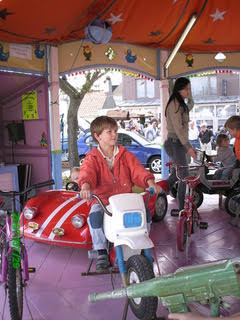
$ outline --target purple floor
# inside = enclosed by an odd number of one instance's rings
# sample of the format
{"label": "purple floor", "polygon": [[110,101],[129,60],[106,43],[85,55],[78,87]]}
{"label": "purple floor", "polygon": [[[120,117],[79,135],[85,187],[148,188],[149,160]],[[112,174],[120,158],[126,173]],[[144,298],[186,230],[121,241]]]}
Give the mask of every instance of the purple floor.
{"label": "purple floor", "polygon": [[[36,267],[37,272],[31,276],[26,292],[26,296],[24,304],[24,320],[89,320],[100,320],[121,319],[124,304],[124,300],[109,300],[92,304],[88,303],[88,293],[112,290],[111,277],[107,275],[90,276],[84,277],[80,273],[86,271],[89,262],[86,249],[76,249],[57,247],[26,241],[29,255],[29,264]],[[194,234],[188,245],[188,254],[176,252],[176,228],[177,218],[170,216],[169,211],[163,222],[153,224],[151,234],[154,243],[157,260],[162,275],[174,272],[179,266],[194,265],[209,261],[240,256],[240,229],[229,224],[229,215],[223,210],[218,209],[218,196],[204,196],[204,202],[199,211],[204,221],[208,221],[209,225],[208,230],[200,230],[199,234]],[[0,319],[10,319],[8,309],[8,301],[6,301],[4,317],[2,318],[5,294],[3,286],[0,286]],[[230,314],[240,311],[240,302],[233,298],[225,298],[231,305]],[[115,273],[113,280],[115,288],[121,287],[120,276]],[[161,305],[159,300],[158,316],[165,316],[169,313]],[[175,201],[169,196],[169,209],[175,207]],[[136,319],[130,309],[127,318],[129,320]],[[26,302],[27,302],[32,314],[32,319],[29,313]],[[154,263],[156,271],[158,266]],[[206,309],[202,311],[207,313]]]}

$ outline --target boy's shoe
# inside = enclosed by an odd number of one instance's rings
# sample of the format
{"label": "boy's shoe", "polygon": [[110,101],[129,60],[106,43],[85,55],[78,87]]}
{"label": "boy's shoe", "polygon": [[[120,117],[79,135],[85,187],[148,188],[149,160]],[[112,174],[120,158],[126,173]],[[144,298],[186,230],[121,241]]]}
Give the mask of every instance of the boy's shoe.
{"label": "boy's shoe", "polygon": [[107,254],[101,254],[103,255],[98,255],[96,265],[96,271],[99,272],[108,270],[108,269],[110,265],[109,258]]}

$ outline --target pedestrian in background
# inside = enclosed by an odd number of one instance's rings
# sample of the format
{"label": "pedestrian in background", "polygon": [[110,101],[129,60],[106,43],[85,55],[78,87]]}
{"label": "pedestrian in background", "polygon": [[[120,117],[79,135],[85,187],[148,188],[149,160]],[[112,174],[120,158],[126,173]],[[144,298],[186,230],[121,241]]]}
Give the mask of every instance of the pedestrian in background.
{"label": "pedestrian in background", "polygon": [[213,132],[207,128],[207,124],[206,123],[202,123],[201,126],[201,130],[199,134],[201,149],[201,150],[206,152],[207,155],[211,155],[212,149],[212,145],[211,145],[213,138]]}
{"label": "pedestrian in background", "polygon": [[199,131],[194,121],[190,121],[189,126],[189,141],[193,148],[195,148],[200,149],[199,132]]}

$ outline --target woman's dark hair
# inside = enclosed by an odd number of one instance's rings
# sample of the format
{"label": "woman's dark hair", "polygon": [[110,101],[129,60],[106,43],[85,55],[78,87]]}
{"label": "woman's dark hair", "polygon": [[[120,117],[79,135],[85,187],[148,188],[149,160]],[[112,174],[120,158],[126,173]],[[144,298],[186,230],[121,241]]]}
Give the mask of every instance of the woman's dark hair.
{"label": "woman's dark hair", "polygon": [[[165,116],[166,114],[167,108],[171,101],[175,99],[177,99],[181,107],[183,107],[184,111],[185,112],[189,112],[188,108],[184,101],[184,100],[179,92],[180,91],[186,87],[190,82],[190,80],[184,77],[179,77],[181,78],[176,79],[174,86],[173,91],[168,101],[165,111]],[[178,111],[179,110],[175,111],[178,112]]]}

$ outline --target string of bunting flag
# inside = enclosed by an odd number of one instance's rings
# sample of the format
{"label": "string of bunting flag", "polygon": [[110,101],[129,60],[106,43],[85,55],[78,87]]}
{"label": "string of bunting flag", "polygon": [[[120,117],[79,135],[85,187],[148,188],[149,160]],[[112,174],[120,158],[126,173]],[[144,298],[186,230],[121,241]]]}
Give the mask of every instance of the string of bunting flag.
{"label": "string of bunting flag", "polygon": [[[107,67],[109,68],[104,68],[105,72],[111,71],[120,72],[125,75],[137,78],[141,78],[147,80],[153,81],[155,79],[143,74],[142,74],[138,72],[135,72],[121,69],[117,68],[111,68]],[[68,77],[75,76],[79,75],[84,74],[87,72],[85,71],[79,71],[77,72],[72,72],[67,75]],[[101,69],[95,69],[98,71],[103,70]]]}
{"label": "string of bunting flag", "polygon": [[218,69],[213,71],[199,72],[194,74],[188,75],[187,74],[187,78],[199,77],[212,75],[217,74],[239,74],[239,71],[234,71],[230,69],[231,70],[227,69]]}

